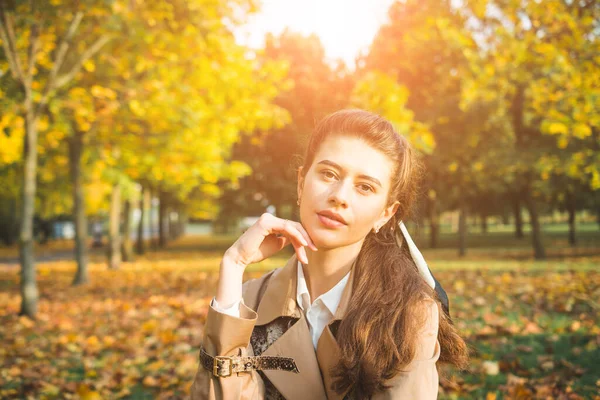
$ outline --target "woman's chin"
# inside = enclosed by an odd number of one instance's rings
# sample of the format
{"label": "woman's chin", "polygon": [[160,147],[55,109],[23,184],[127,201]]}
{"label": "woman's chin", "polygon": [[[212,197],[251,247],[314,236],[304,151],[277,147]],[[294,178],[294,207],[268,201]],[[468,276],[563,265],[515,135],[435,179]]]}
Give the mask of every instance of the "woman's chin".
{"label": "woman's chin", "polygon": [[318,227],[314,229],[307,229],[307,232],[315,245],[316,245],[317,249],[329,249],[344,246],[343,240],[344,234],[336,230],[332,230]]}

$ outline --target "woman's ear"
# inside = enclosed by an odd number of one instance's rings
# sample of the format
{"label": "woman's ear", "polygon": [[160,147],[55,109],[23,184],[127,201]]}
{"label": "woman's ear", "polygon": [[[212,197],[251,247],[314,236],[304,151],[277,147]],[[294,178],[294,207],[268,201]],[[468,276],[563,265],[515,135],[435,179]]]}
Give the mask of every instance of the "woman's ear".
{"label": "woman's ear", "polygon": [[298,170],[298,183],[297,185],[298,199],[300,199],[302,194],[302,191],[304,183],[304,178],[302,175],[303,167],[299,167]]}
{"label": "woman's ear", "polygon": [[387,207],[383,210],[381,218],[380,218],[378,226],[382,226],[386,224],[392,217],[396,212],[400,204],[397,200],[396,202],[395,202],[391,205]]}

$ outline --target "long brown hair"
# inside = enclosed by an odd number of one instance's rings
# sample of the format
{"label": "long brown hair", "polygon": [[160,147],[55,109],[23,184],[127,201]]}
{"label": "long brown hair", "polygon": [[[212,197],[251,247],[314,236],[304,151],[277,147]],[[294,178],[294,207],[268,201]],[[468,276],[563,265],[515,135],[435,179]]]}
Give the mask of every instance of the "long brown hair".
{"label": "long brown hair", "polygon": [[438,334],[441,350],[439,361],[450,363],[460,368],[465,368],[468,361],[468,348],[441,307],[435,291],[430,287],[419,273],[404,245],[400,249],[393,238],[399,222],[407,219],[417,194],[417,189],[422,171],[422,165],[407,139],[396,132],[390,122],[376,114],[361,110],[341,110],[326,117],[318,124],[310,138],[304,161],[303,172],[308,171],[320,146],[329,134],[358,137],[393,160],[394,168],[387,206],[398,200],[400,204],[395,214],[376,234],[371,231],[365,239],[355,265],[353,294],[343,319],[337,328],[336,338],[341,350],[340,363],[335,366],[333,387],[338,393],[353,392],[356,398],[367,398],[386,388],[386,381],[393,377],[412,361],[416,353],[419,329],[425,324],[423,308],[426,299],[435,299],[440,317]]}

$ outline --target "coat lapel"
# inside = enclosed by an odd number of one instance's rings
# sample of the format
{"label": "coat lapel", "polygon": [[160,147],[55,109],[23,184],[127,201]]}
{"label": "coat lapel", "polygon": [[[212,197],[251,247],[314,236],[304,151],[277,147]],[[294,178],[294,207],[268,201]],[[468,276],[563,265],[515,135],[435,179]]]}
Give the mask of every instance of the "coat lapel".
{"label": "coat lapel", "polygon": [[300,319],[264,352],[263,355],[292,357],[296,362],[299,373],[296,374],[284,371],[270,370],[265,370],[264,373],[285,398],[289,400],[314,399],[327,399],[317,359],[312,342],[307,322],[302,314]]}
{"label": "coat lapel", "polygon": [[355,270],[354,265],[351,270],[349,279],[344,290],[333,320],[323,331],[317,345],[317,357],[321,373],[326,390],[328,400],[342,400],[347,393],[339,394],[333,390],[331,386],[333,381],[331,371],[338,363],[340,359],[340,350],[337,341],[332,332],[331,328],[333,324],[339,324],[347,309],[351,296]]}
{"label": "coat lapel", "polygon": [[327,399],[326,394],[307,322],[296,301],[298,257],[294,254],[288,261],[285,267],[270,279],[257,311],[258,316],[256,325],[265,325],[282,316],[299,318],[289,329],[269,346],[262,354],[266,356],[280,356],[293,358],[299,371],[297,374],[291,372],[274,370],[267,370],[263,372],[280,393],[288,400],[315,399]]}
{"label": "coat lapel", "polygon": [[340,350],[336,340],[331,331],[330,327],[327,325],[319,339],[317,349],[317,357],[327,395],[327,399],[332,400],[339,400],[343,399],[344,395],[340,395],[332,389],[332,385],[333,381],[331,373],[332,368],[338,363],[340,357],[339,354]]}

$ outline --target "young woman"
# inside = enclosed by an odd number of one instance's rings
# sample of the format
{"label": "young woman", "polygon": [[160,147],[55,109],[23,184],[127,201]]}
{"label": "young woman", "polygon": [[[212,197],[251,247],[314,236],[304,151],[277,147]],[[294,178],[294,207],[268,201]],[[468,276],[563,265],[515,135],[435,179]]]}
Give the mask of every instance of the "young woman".
{"label": "young woman", "polygon": [[[208,313],[200,357],[200,365],[191,389],[192,399],[436,399],[438,391],[437,360],[464,368],[467,362],[467,348],[449,319],[447,299],[430,272],[403,224],[415,198],[420,166],[408,141],[395,132],[391,124],[380,116],[361,110],[343,110],[330,115],[318,124],[310,139],[303,166],[298,171],[298,199],[300,223],[265,214],[226,251],[221,263],[217,292]],[[296,251],[284,267],[241,285],[245,266],[268,258],[290,244]]]}

